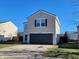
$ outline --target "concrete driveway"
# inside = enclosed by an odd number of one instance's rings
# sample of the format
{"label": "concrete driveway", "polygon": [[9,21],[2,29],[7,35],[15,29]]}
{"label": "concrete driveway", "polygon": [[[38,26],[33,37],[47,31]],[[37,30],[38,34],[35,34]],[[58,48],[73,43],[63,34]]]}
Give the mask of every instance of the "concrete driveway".
{"label": "concrete driveway", "polygon": [[16,45],[11,47],[3,48],[0,49],[0,51],[45,51],[49,48],[57,48],[59,46],[55,45],[36,45],[24,44],[19,44],[21,45]]}
{"label": "concrete driveway", "polygon": [[[45,57],[41,55],[42,53],[43,52],[47,50],[49,48],[57,48],[59,46],[55,45],[34,45],[24,44],[26,45],[22,44],[24,45],[20,44],[22,45],[16,45],[11,47],[3,48],[0,49],[0,59],[50,59],[48,58],[53,59],[55,59],[50,57]],[[58,57],[58,59],[59,59],[59,58]]]}

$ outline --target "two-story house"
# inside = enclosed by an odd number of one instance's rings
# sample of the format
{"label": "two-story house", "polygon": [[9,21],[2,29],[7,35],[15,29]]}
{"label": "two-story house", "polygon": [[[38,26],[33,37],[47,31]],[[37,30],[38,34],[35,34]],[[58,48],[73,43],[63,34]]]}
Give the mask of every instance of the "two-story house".
{"label": "two-story house", "polygon": [[36,12],[27,18],[27,22],[24,22],[24,28],[23,41],[24,43],[35,44],[57,44],[57,38],[56,40],[57,34],[61,33],[60,32],[60,24],[58,16],[57,16],[54,14],[47,12],[43,10],[40,10]]}
{"label": "two-story house", "polygon": [[4,22],[0,22],[0,41],[3,41],[12,40],[13,37],[17,37],[18,30],[17,26],[12,22],[10,21],[6,21]]}

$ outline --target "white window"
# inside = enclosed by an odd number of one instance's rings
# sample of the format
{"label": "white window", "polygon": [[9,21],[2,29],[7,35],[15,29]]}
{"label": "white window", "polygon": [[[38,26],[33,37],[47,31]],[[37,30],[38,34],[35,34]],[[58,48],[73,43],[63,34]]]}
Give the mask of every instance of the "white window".
{"label": "white window", "polygon": [[35,27],[40,27],[47,26],[47,19],[45,18],[39,18],[41,19],[36,19],[35,22]]}
{"label": "white window", "polygon": [[41,21],[39,20],[35,20],[36,24],[35,23],[36,27],[40,27],[41,25],[40,26]]}
{"label": "white window", "polygon": [[47,26],[46,23],[47,25],[47,21],[48,20],[45,19],[41,20],[41,26]]}

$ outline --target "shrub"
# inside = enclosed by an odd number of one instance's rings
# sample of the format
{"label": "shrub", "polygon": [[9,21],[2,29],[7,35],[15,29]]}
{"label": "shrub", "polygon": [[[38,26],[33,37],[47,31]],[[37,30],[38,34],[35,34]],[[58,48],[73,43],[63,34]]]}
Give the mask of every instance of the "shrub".
{"label": "shrub", "polygon": [[60,38],[60,43],[67,43],[68,42],[68,38],[67,33],[66,31],[63,37],[62,35]]}

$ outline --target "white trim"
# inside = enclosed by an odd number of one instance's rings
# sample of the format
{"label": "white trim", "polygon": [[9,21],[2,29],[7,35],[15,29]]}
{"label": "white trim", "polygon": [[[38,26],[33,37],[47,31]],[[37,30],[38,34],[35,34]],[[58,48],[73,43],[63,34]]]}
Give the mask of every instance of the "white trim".
{"label": "white trim", "polygon": [[28,33],[27,38],[27,44],[31,43],[30,42],[30,35]]}
{"label": "white trim", "polygon": [[[49,33],[54,34],[54,32],[29,32],[31,33],[38,34],[36,33],[40,34],[38,33],[45,34],[51,34]],[[27,34],[29,33],[24,33]]]}
{"label": "white trim", "polygon": [[23,32],[23,43],[25,43],[25,34]]}
{"label": "white trim", "polygon": [[54,16],[56,17],[55,21],[56,19],[60,27],[62,25],[60,24],[58,16]]}
{"label": "white trim", "polygon": [[53,44],[56,45],[57,44],[56,35],[57,34],[53,35]]}

